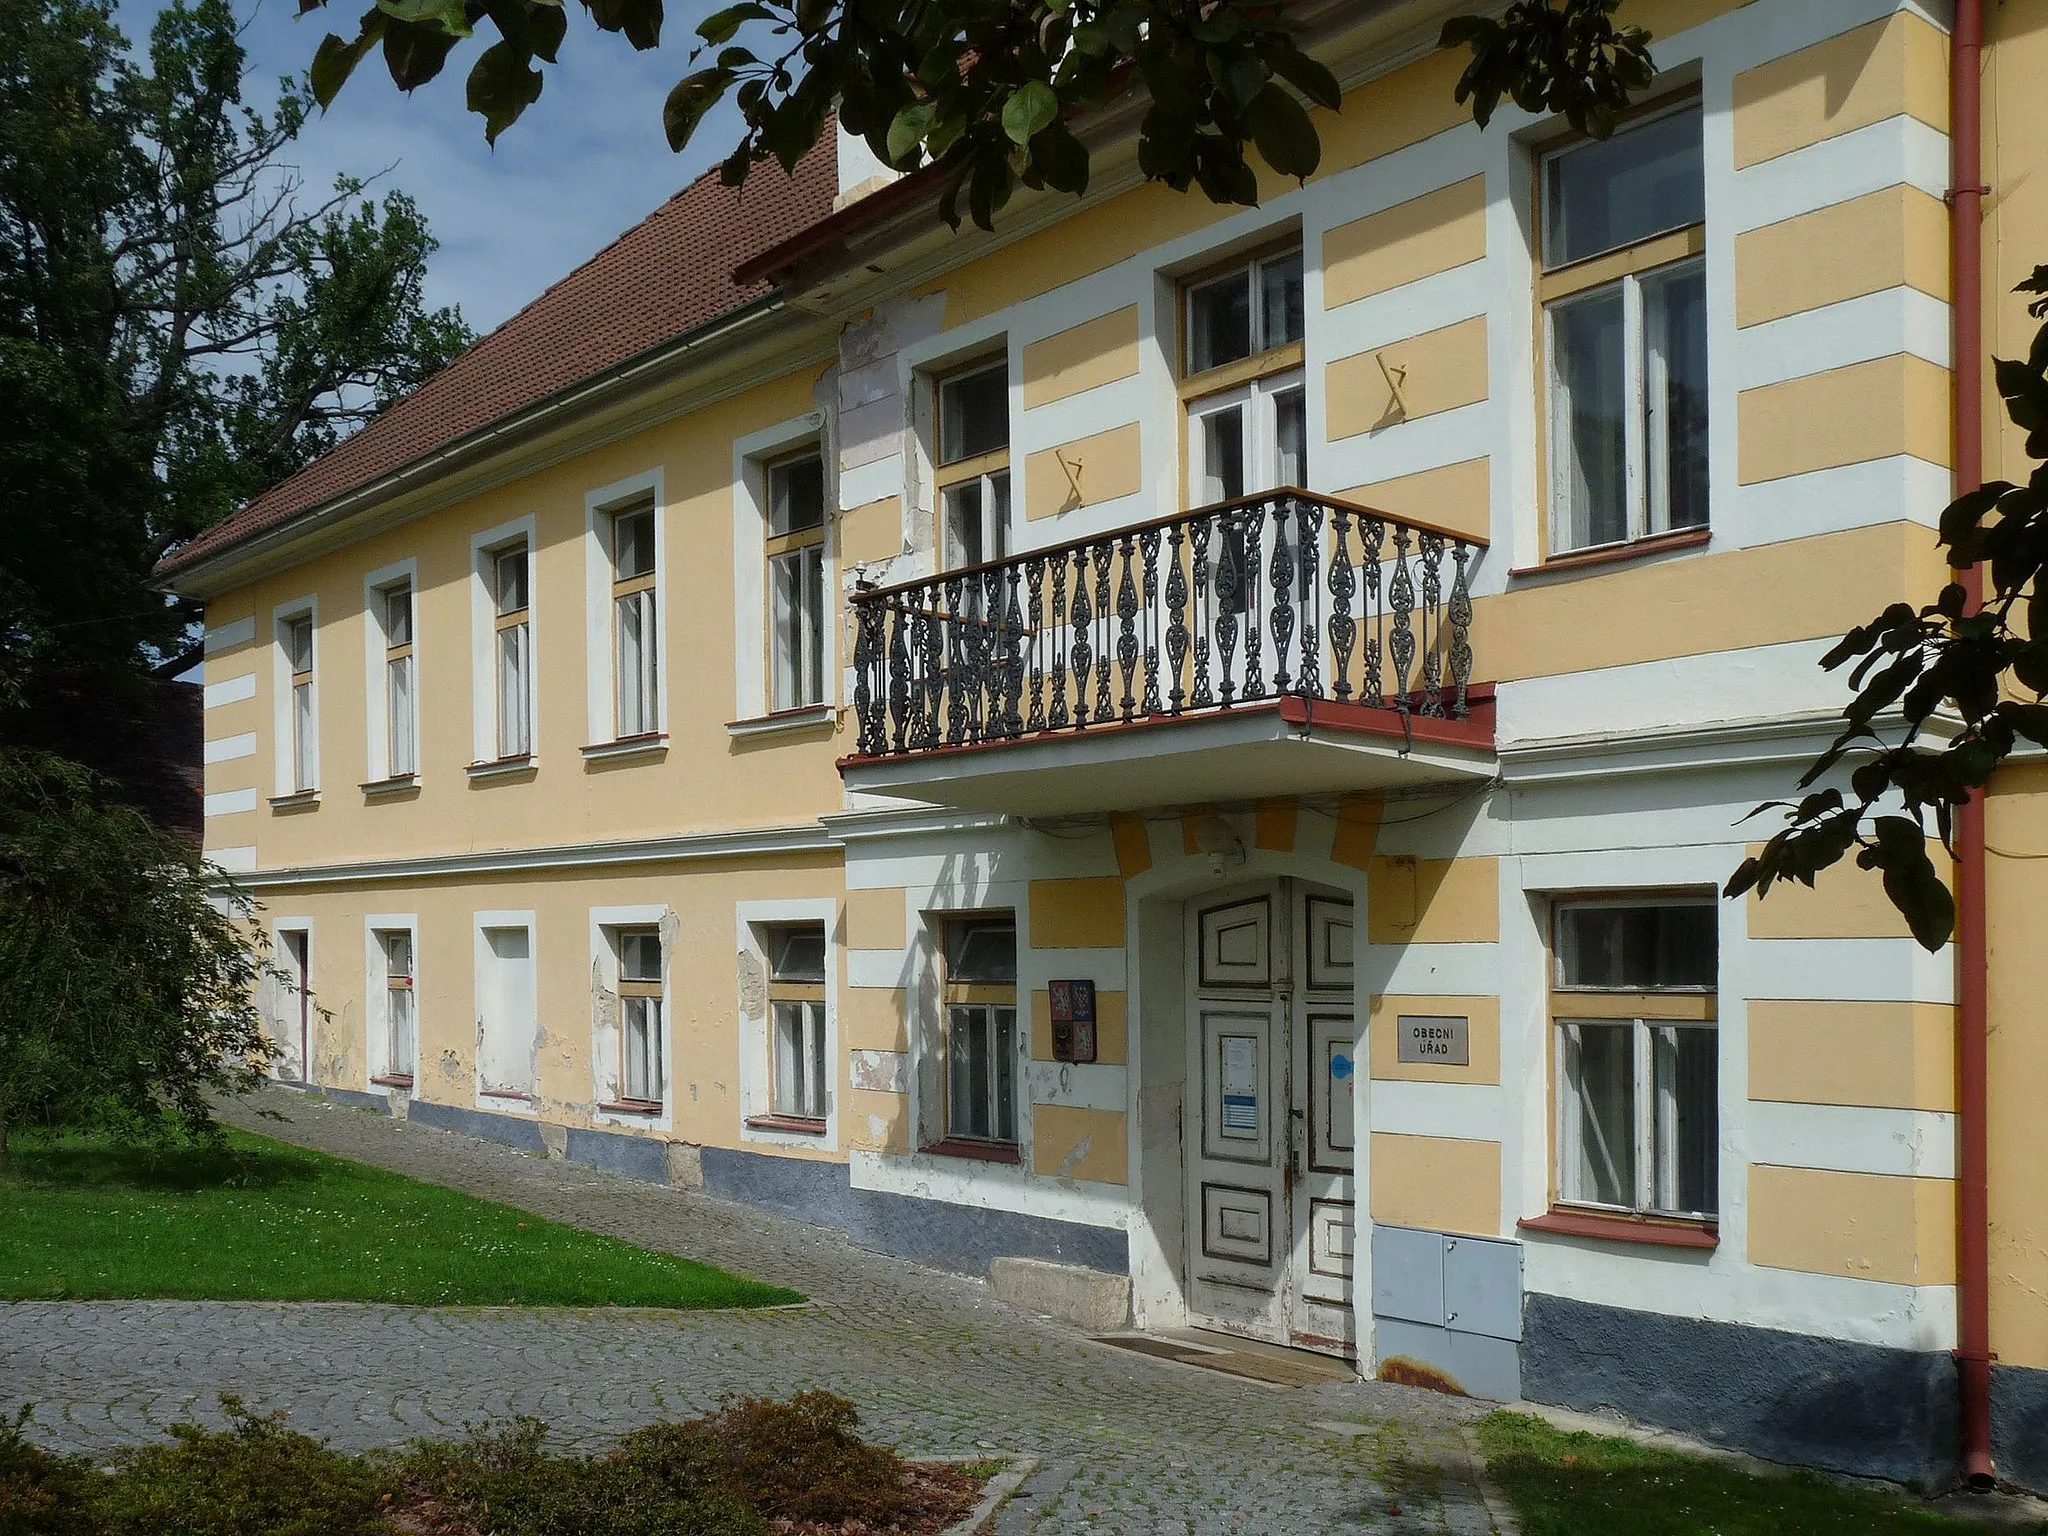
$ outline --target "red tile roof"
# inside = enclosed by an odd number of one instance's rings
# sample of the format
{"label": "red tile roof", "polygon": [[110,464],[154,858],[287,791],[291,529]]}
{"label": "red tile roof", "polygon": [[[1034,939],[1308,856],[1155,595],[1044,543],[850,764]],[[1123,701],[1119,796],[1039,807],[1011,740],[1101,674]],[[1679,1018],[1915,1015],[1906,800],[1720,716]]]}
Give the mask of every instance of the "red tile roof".
{"label": "red tile roof", "polygon": [[773,164],[758,168],[737,193],[708,173],[560,281],[404,399],[320,458],[165,558],[157,574],[170,575],[374,481],[651,350],[656,349],[768,293],[772,284],[761,278],[739,283],[734,270],[830,214],[837,189],[836,132],[829,121],[819,143],[786,179]]}

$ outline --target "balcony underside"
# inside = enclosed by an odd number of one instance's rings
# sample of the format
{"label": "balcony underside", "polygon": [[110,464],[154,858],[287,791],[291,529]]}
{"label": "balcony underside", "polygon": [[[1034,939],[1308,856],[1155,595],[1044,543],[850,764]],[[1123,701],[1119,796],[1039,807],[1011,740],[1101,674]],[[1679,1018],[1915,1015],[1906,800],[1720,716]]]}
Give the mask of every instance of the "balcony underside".
{"label": "balcony underside", "polygon": [[839,764],[848,791],[980,812],[1040,817],[1287,797],[1359,793],[1484,781],[1496,771],[1491,690],[1475,689],[1467,720],[1435,719],[1386,709],[1289,696],[1204,714],[1152,719],[883,757],[854,757]]}

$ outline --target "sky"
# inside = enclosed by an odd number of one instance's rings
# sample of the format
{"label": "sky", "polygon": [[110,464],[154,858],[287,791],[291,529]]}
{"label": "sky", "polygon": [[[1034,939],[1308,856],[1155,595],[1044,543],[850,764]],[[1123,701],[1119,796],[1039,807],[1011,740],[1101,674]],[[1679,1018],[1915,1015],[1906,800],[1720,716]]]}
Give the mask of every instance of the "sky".
{"label": "sky", "polygon": [[[343,173],[364,177],[386,171],[378,186],[400,188],[417,200],[442,248],[429,268],[428,298],[435,305],[458,303],[474,330],[488,331],[647,214],[728,151],[738,135],[738,116],[728,109],[707,120],[685,155],[671,153],[661,127],[661,105],[671,85],[685,73],[694,23],[718,1],[684,0],[669,6],[662,48],[637,54],[621,35],[598,33],[581,4],[568,4],[569,34],[557,65],[544,65],[543,96],[491,148],[484,140],[483,120],[464,107],[464,81],[484,37],[457,46],[441,76],[407,98],[393,86],[377,51],[366,57],[329,112],[314,117],[286,157],[296,163],[313,198]],[[336,0],[299,18],[295,0],[235,0],[251,68],[244,93],[252,104],[271,105],[280,76],[303,74],[325,33],[355,34],[361,0]],[[123,29],[140,49],[159,6],[151,0],[127,0],[120,12]]]}

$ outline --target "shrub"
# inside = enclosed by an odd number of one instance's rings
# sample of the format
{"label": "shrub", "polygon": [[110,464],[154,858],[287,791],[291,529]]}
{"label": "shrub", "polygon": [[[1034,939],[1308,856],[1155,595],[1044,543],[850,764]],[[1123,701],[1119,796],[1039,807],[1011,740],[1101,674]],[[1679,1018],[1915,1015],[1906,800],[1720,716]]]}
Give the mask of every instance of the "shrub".
{"label": "shrub", "polygon": [[52,1454],[28,1443],[21,1432],[30,1411],[24,1406],[11,1422],[0,1418],[0,1536],[92,1536],[94,1529],[88,1512],[89,1492],[98,1476],[84,1458]]}
{"label": "shrub", "polygon": [[717,1415],[680,1426],[654,1426],[622,1440],[621,1451],[628,1456],[649,1456],[653,1445],[700,1436],[711,1441],[725,1486],[768,1517],[831,1523],[855,1520],[886,1526],[909,1506],[914,1495],[906,1464],[890,1450],[866,1444],[855,1435],[858,1415],[853,1404],[829,1392],[813,1390],[781,1403],[766,1399],[727,1399]]}
{"label": "shrub", "polygon": [[282,1426],[281,1416],[258,1417],[229,1395],[220,1400],[231,1427],[217,1432],[183,1424],[172,1429],[173,1443],[125,1451],[116,1460],[112,1476],[99,1480],[90,1503],[98,1524],[79,1527],[112,1536],[358,1536],[390,1536],[383,1523],[377,1481],[364,1463]]}

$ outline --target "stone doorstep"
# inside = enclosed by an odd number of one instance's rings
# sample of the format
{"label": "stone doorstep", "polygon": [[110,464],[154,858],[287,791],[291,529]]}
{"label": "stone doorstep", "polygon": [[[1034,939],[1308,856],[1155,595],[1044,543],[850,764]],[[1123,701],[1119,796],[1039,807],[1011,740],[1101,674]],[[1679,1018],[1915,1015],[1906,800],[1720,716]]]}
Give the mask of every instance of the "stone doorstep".
{"label": "stone doorstep", "polygon": [[989,1289],[999,1300],[1088,1332],[1106,1332],[1123,1328],[1130,1316],[1130,1278],[1076,1266],[1025,1258],[998,1257],[990,1263]]}
{"label": "stone doorstep", "polygon": [[900,1453],[908,1461],[936,1464],[968,1465],[995,1460],[1005,1461],[1005,1467],[988,1481],[976,1506],[965,1517],[941,1531],[938,1536],[980,1536],[991,1528],[995,1517],[1003,1505],[1040,1466],[1039,1458],[1027,1455],[1004,1457],[997,1455],[917,1455]]}

